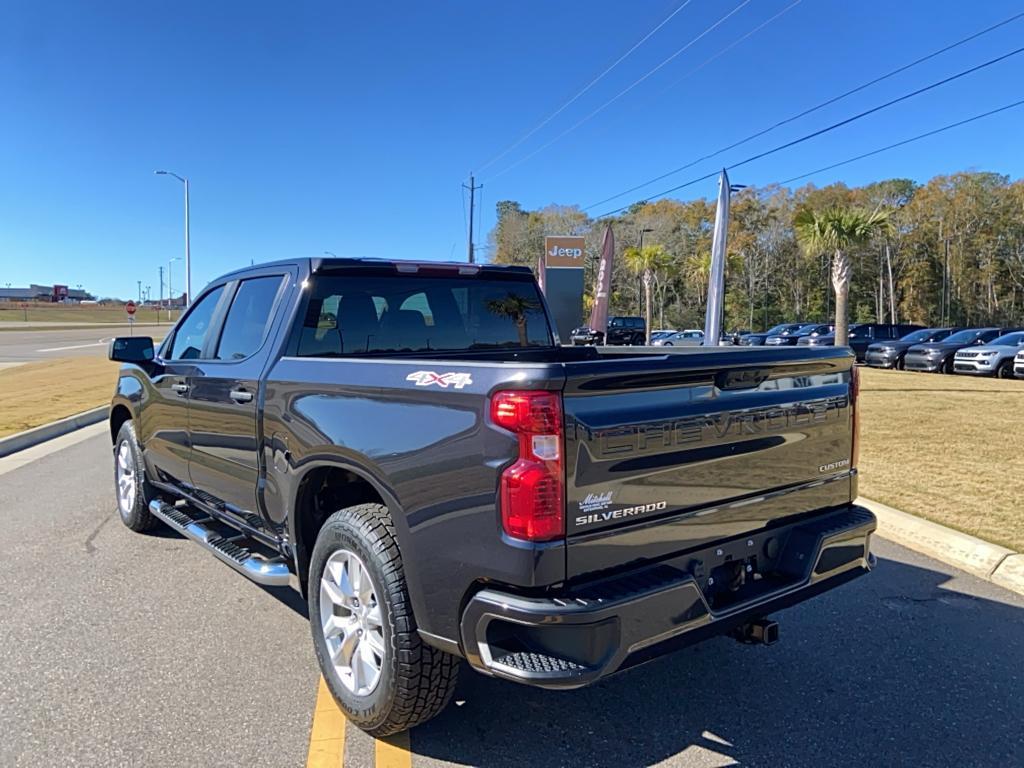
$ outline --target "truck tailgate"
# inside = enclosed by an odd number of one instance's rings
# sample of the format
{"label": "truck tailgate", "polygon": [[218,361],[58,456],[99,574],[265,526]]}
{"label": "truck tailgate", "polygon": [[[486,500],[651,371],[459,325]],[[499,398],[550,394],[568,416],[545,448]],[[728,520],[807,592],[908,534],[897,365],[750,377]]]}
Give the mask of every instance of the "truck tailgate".
{"label": "truck tailgate", "polygon": [[751,349],[722,347],[659,356],[613,357],[601,360],[568,363],[564,398],[566,433],[567,574],[569,579],[667,557],[717,540],[735,537],[804,515],[850,502],[856,491],[852,466],[851,354],[844,348]]}

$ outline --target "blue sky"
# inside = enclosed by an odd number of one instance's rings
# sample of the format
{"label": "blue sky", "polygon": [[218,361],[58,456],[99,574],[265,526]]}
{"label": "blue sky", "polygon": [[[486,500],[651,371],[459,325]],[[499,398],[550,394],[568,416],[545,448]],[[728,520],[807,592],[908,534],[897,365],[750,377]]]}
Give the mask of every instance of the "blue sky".
{"label": "blue sky", "polygon": [[[164,167],[192,178],[193,288],[231,268],[270,259],[332,251],[344,255],[440,259],[464,257],[466,240],[461,182],[538,123],[675,10],[683,0],[626,2],[579,1],[347,3],[179,2],[50,3],[8,3],[0,14],[0,283],[77,283],[104,295],[135,296],[137,279],[158,291],[157,268],[182,252],[181,185],[151,172]],[[512,152],[483,171],[482,245],[498,199],[514,199],[531,208],[554,202],[587,206],[1024,9],[1020,2],[929,0],[804,0],[705,68],[686,74],[793,1],[752,0],[705,37],[585,124],[507,172],[500,172],[606,102],[744,1],[694,0],[582,97]],[[1024,54],[731,174],[736,183],[768,184],[1024,97]],[[812,178],[818,185],[841,179],[853,185],[898,175],[923,180],[940,173],[972,168],[1022,176],[1024,109],[1020,109]],[[649,189],[652,193],[737,160],[1018,47],[1024,39],[1024,19]],[[714,195],[714,180],[683,190],[684,198]],[[182,264],[176,262],[174,281],[181,286]],[[610,207],[644,196],[640,191]]]}

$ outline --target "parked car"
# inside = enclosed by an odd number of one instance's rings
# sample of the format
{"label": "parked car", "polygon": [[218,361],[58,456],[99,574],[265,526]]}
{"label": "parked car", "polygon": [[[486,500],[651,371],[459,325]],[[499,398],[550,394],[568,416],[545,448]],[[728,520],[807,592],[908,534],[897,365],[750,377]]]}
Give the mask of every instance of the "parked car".
{"label": "parked car", "polygon": [[704,334],[703,330],[690,329],[677,332],[652,342],[656,346],[700,346],[704,340]]}
{"label": "parked car", "polygon": [[954,356],[954,372],[960,374],[984,375],[1007,379],[1014,377],[1014,358],[1024,345],[1024,331],[1016,330],[1004,334],[981,346],[958,350]]}
{"label": "parked car", "polygon": [[737,346],[742,344],[742,337],[750,333],[750,329],[740,329],[736,330],[723,332],[719,341],[719,346]]}
{"label": "parked car", "polygon": [[958,350],[972,346],[980,346],[993,340],[1003,333],[1003,328],[970,328],[954,333],[940,341],[914,345],[906,351],[904,361],[904,370],[917,371],[954,373],[954,355]]}
{"label": "parked car", "polygon": [[[922,326],[914,324],[896,324],[856,323],[851,325],[848,330],[848,345],[854,352],[858,362],[863,362],[869,345],[874,342],[880,340],[898,339],[915,330],[923,330]],[[835,332],[817,336],[805,336],[798,339],[798,345],[821,346],[835,346]]]}
{"label": "parked car", "polygon": [[677,330],[673,329],[658,329],[651,332],[651,341],[653,342],[657,339],[666,337],[673,334],[677,333]]}
{"label": "parked car", "polygon": [[609,317],[605,338],[605,343],[609,345],[642,345],[646,343],[646,325],[643,317],[626,316]]}
{"label": "parked car", "polygon": [[755,333],[749,333],[741,337],[741,344],[745,346],[755,346],[764,345],[767,338],[779,335],[785,332],[792,332],[807,324],[805,323],[782,323],[771,328],[765,332]]}
{"label": "parked car", "polygon": [[905,356],[908,349],[917,344],[942,341],[952,334],[960,331],[962,328],[930,328],[911,332],[899,339],[876,343],[869,345],[865,357],[866,364],[872,367],[882,368],[903,369]]}
{"label": "parked car", "polygon": [[767,337],[764,343],[768,346],[792,346],[798,344],[798,339],[804,336],[816,336],[825,335],[833,332],[834,326],[830,324],[824,324],[812,323],[803,325],[793,331],[784,332],[780,334]]}
{"label": "parked car", "polygon": [[1024,378],[1024,349],[1015,355],[1014,368],[1014,373],[1019,378]]}
{"label": "parked car", "polygon": [[589,345],[599,345],[604,343],[604,334],[587,326],[582,326],[572,330],[570,336],[570,340],[574,346]]}
{"label": "parked car", "polygon": [[[772,644],[779,636],[770,615],[871,571],[875,516],[857,504],[858,374],[848,349],[784,348],[757,354],[739,347],[702,355],[670,355],[648,348],[621,350],[555,345],[550,319],[530,270],[521,267],[318,258],[259,265],[219,277],[204,289],[158,348],[145,336],[113,339],[108,357],[122,363],[108,416],[117,506],[123,525],[139,533],[164,524],[252,581],[274,587],[298,586],[305,601],[315,654],[325,685],[351,723],[378,737],[404,731],[438,714],[452,698],[460,667],[521,684],[552,689],[580,688],[710,636],[730,634],[742,642]],[[274,599],[255,590],[234,595],[201,580],[208,569],[196,568],[192,579],[166,589],[207,594],[195,614],[238,600]],[[111,564],[125,584],[162,577],[146,547]],[[771,660],[756,653],[729,687],[715,680],[717,694],[741,703],[754,693],[749,677]],[[825,620],[835,654],[845,653],[844,630],[867,617],[829,612]],[[212,640],[244,652],[264,640],[259,622]]]}

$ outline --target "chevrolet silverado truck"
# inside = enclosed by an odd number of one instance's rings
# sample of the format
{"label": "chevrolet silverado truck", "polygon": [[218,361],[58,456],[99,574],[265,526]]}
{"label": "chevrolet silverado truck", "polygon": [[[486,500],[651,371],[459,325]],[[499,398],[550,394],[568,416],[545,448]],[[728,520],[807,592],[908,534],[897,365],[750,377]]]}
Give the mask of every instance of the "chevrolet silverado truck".
{"label": "chevrolet silverado truck", "polygon": [[852,502],[857,496],[857,374],[848,348],[697,347],[668,351],[561,346],[530,270],[513,267],[324,258],[276,262],[227,274],[205,288],[158,348],[146,337],[116,338],[108,356],[123,363],[109,411],[117,505],[123,524],[140,533],[162,523],[260,585],[298,588],[306,598],[315,654],[327,686],[352,721],[374,736],[411,728],[441,711],[452,695],[461,658],[483,675],[554,690],[584,686],[708,637],[727,633],[747,643],[773,643],[779,630],[768,615],[871,571],[874,516]]}

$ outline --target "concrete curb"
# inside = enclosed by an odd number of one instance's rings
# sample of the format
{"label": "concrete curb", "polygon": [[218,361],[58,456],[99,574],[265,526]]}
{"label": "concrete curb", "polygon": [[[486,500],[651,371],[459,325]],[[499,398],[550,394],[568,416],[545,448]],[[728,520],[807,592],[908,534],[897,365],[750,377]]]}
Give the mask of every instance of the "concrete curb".
{"label": "concrete curb", "polygon": [[1015,592],[1024,595],[1024,555],[969,535],[864,498],[859,498],[857,502],[873,512],[878,520],[878,534],[886,538]]}
{"label": "concrete curb", "polygon": [[0,457],[4,457],[66,434],[86,426],[100,422],[106,419],[109,407],[105,405],[100,407],[83,412],[34,428],[20,432],[0,440]]}

